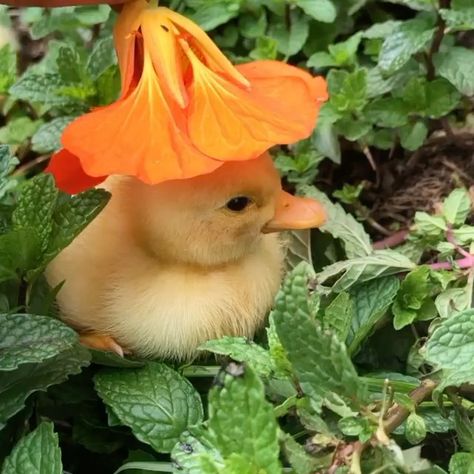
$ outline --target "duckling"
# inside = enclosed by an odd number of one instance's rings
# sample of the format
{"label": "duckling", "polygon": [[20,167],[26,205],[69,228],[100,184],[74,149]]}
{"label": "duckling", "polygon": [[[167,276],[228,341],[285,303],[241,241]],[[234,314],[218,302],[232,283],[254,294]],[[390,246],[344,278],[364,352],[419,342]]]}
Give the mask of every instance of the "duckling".
{"label": "duckling", "polygon": [[252,337],[257,329],[262,326],[279,287],[283,269],[284,245],[276,232],[286,229],[298,229],[322,225],[325,215],[319,203],[310,199],[294,197],[282,190],[279,175],[270,156],[266,153],[258,158],[243,162],[228,162],[210,174],[184,180],[173,180],[154,185],[148,185],[132,177],[109,176],[103,187],[112,193],[111,199],[103,211],[48,267],[46,276],[52,287],[65,281],[57,297],[62,319],[83,333],[83,343],[102,349],[130,352],[138,356],[179,360],[187,360],[195,356],[197,347],[205,341],[227,335]]}

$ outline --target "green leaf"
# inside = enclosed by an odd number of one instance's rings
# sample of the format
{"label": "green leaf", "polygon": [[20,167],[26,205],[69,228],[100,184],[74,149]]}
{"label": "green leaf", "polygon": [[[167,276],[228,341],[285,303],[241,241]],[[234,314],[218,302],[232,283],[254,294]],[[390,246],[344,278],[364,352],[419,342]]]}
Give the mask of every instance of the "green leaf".
{"label": "green leaf", "polygon": [[294,55],[302,49],[309,35],[309,22],[308,17],[293,9],[290,14],[290,18],[289,22],[282,21],[272,24],[269,30],[269,34],[277,41],[277,50],[287,57]]}
{"label": "green leaf", "polygon": [[351,293],[354,304],[354,316],[352,319],[350,329],[347,340],[348,348],[350,354],[356,353],[362,343],[375,329],[377,324],[385,314],[392,303],[396,295],[399,288],[399,280],[395,277],[377,278],[376,279],[355,287]]}
{"label": "green leaf", "polygon": [[363,32],[363,37],[369,39],[383,39],[390,35],[398,27],[403,22],[395,20],[388,20],[381,23],[375,23]]}
{"label": "green leaf", "polygon": [[464,368],[442,370],[442,376],[438,385],[433,392],[433,400],[441,406],[442,397],[443,391],[450,387],[458,387],[464,384],[474,384],[474,369],[472,365]]}
{"label": "green leaf", "polygon": [[59,448],[58,436],[53,430],[53,424],[49,422],[43,422],[33,431],[21,439],[16,445],[11,453],[5,460],[0,474],[62,474],[61,452]]}
{"label": "green leaf", "polygon": [[67,105],[75,102],[74,98],[63,95],[60,92],[65,85],[64,81],[59,74],[50,73],[40,74],[25,73],[10,89],[10,94],[22,100],[29,102],[45,104],[56,106]]}
{"label": "green leaf", "polygon": [[407,325],[412,323],[416,318],[419,312],[421,312],[426,301],[430,296],[433,286],[430,279],[430,269],[426,266],[420,266],[408,274],[403,281],[392,309],[394,314],[394,326],[396,330],[400,330]]}
{"label": "green leaf", "polygon": [[256,45],[254,49],[249,52],[249,57],[255,60],[272,59],[276,59],[277,55],[277,42],[275,39],[268,36],[263,36],[256,39]]}
{"label": "green leaf", "polygon": [[3,427],[8,419],[20,411],[24,406],[26,400],[33,392],[46,390],[49,386],[63,382],[71,375],[79,373],[83,367],[88,365],[90,360],[90,354],[86,349],[79,345],[62,352],[56,356],[48,359],[40,364],[34,363],[28,364],[24,364],[14,371],[0,372],[0,429]]}
{"label": "green leaf", "polygon": [[449,474],[472,474],[474,471],[474,454],[462,452],[458,452],[453,455],[450,460],[449,465]]}
{"label": "green leaf", "polygon": [[401,145],[406,149],[410,151],[414,151],[422,146],[428,134],[428,129],[424,122],[419,121],[414,124],[409,124],[404,126],[399,130],[400,136]]}
{"label": "green leaf", "polygon": [[313,134],[313,141],[316,149],[323,155],[327,157],[337,164],[341,163],[341,152],[340,145],[334,125],[331,123],[325,122],[320,120]]}
{"label": "green leaf", "polygon": [[362,110],[367,102],[367,69],[360,68],[351,73],[342,70],[332,69],[329,73],[327,78],[330,98],[330,103],[337,111],[347,113]]}
{"label": "green leaf", "polygon": [[456,242],[461,245],[466,245],[471,244],[474,240],[474,226],[466,225],[464,225],[457,229],[453,229],[453,235]]}
{"label": "green leaf", "polygon": [[47,248],[52,229],[52,216],[55,208],[58,192],[54,184],[54,178],[49,174],[42,174],[31,179],[22,186],[18,200],[17,206],[12,215],[13,230],[30,230],[34,232],[38,235],[41,245],[42,251]]}
{"label": "green leaf", "polygon": [[443,202],[443,215],[448,223],[457,227],[463,225],[471,211],[471,202],[469,194],[466,189],[459,188],[452,191],[449,195]]}
{"label": "green leaf", "polygon": [[18,162],[18,160],[11,155],[10,148],[5,145],[0,145],[0,199],[2,199],[9,190],[13,187],[15,183],[10,177],[10,176]]}
{"label": "green leaf", "polygon": [[197,2],[193,2],[190,6],[197,10],[191,15],[191,19],[200,25],[203,30],[208,31],[226,23],[233,18],[234,18],[239,14],[240,6],[240,0],[221,0],[210,2],[203,0]]}
{"label": "green leaf", "polygon": [[71,116],[65,116],[61,117],[58,117],[42,125],[34,134],[31,141],[32,149],[38,153],[48,153],[56,151],[61,148],[61,135],[64,129],[75,117]]}
{"label": "green leaf", "polygon": [[424,238],[428,238],[437,240],[441,238],[444,234],[447,229],[446,220],[441,216],[432,216],[425,212],[419,212],[419,211],[415,213],[414,221],[415,223],[415,231],[417,235]]}
{"label": "green leaf", "polygon": [[336,64],[340,66],[353,64],[356,59],[356,55],[360,42],[362,38],[362,33],[358,32],[350,37],[345,41],[329,45],[328,50],[331,56],[335,60]]}
{"label": "green leaf", "polygon": [[311,474],[317,471],[321,466],[319,460],[314,457],[309,455],[304,448],[304,447],[296,442],[293,437],[286,435],[284,439],[284,451],[291,465],[294,470],[295,474]]}
{"label": "green leaf", "polygon": [[434,33],[433,22],[418,18],[405,21],[398,25],[390,35],[385,39],[380,54],[378,64],[381,69],[386,72],[391,73],[395,72],[408,62],[412,55],[423,49],[431,39]]}
{"label": "green leaf", "polygon": [[456,87],[461,93],[467,96],[474,96],[474,51],[461,47],[452,47],[445,53],[437,53],[434,57],[434,63],[436,68],[437,74],[443,77]]}
{"label": "green leaf", "polygon": [[57,67],[59,75],[65,84],[77,82],[84,78],[84,68],[79,54],[76,49],[68,45],[59,48],[57,58]]}
{"label": "green leaf", "polygon": [[322,324],[324,329],[327,329],[337,335],[340,341],[344,342],[348,335],[355,310],[353,301],[349,293],[341,292],[334,299],[325,309],[322,318]]}
{"label": "green leaf", "polygon": [[459,370],[466,369],[473,366],[474,344],[474,310],[470,309],[456,314],[445,320],[437,327],[428,341],[426,347],[426,359],[444,369],[455,369]]}
{"label": "green leaf", "polygon": [[239,29],[240,34],[246,38],[256,39],[264,35],[266,31],[267,27],[267,18],[264,8],[256,14],[250,13],[244,13],[240,14],[238,19]]}
{"label": "green leaf", "polygon": [[415,445],[420,443],[426,436],[426,426],[423,418],[415,413],[413,411],[408,417],[406,421],[405,430],[405,437],[411,444]]}
{"label": "green leaf", "polygon": [[207,341],[197,349],[207,351],[217,354],[226,355],[239,362],[244,362],[253,367],[256,372],[262,376],[269,376],[273,368],[273,364],[269,353],[262,347],[242,337],[238,337],[224,336],[223,338],[214,340]]}
{"label": "green leaf", "polygon": [[34,120],[25,116],[20,117],[9,120],[6,126],[0,128],[0,143],[20,145],[34,134],[42,124],[42,120]]}
{"label": "green leaf", "polygon": [[83,25],[90,26],[101,23],[104,23],[109,17],[111,9],[108,5],[86,5],[82,6],[74,7],[74,15]]}
{"label": "green leaf", "polygon": [[349,259],[350,260],[340,261],[326,267],[320,272],[317,275],[318,282],[323,284],[333,279],[332,290],[336,292],[345,291],[357,283],[361,283],[382,277],[412,270],[416,265],[405,256],[395,251],[386,249],[374,251],[371,255]]}
{"label": "green leaf", "polygon": [[458,10],[454,9],[440,9],[439,12],[441,16],[445,21],[448,28],[452,31],[468,31],[474,29],[474,5],[467,3],[467,5],[463,7]]}
{"label": "green leaf", "polygon": [[359,379],[346,350],[345,346],[336,335],[323,330],[315,320],[312,314],[310,300],[307,288],[309,279],[315,277],[312,270],[306,263],[302,263],[289,274],[276,298],[275,308],[272,314],[274,319],[278,336],[287,353],[288,357],[297,376],[301,387],[314,401],[320,407],[326,399],[334,393],[343,398],[352,405],[356,405],[366,398],[366,387]]}
{"label": "green leaf", "polygon": [[435,300],[435,305],[440,317],[445,318],[451,317],[454,314],[469,308],[471,297],[469,288],[449,288],[438,295]]}
{"label": "green leaf", "polygon": [[12,47],[8,44],[0,47],[0,95],[6,94],[11,86],[13,85],[16,79],[17,71],[17,60],[16,53]]}
{"label": "green leaf", "polygon": [[[226,371],[221,387],[214,387],[209,394],[209,417],[208,426],[210,439],[225,459],[237,454],[243,456],[249,473],[260,472],[280,472],[278,436],[278,426],[273,413],[273,406],[265,400],[264,385],[253,371],[248,367],[240,368],[236,365],[235,369],[243,370],[243,374],[231,375],[232,365]],[[236,470],[236,474],[243,471]],[[222,473],[229,472],[223,469]]]}
{"label": "green leaf", "polygon": [[455,426],[459,439],[459,441],[464,450],[471,452],[474,452],[474,427],[467,410],[461,406],[455,408]]}
{"label": "green leaf", "polygon": [[91,52],[87,60],[86,67],[88,74],[91,78],[96,79],[102,74],[111,66],[117,64],[117,59],[114,48],[112,37],[106,37],[101,39],[100,39],[95,43]]}
{"label": "green leaf", "polygon": [[49,317],[24,314],[0,314],[0,371],[6,371],[16,369],[20,364],[39,362],[55,356],[61,352],[70,348],[77,342],[78,338],[74,330],[66,326],[59,321]]}
{"label": "green leaf", "polygon": [[129,426],[139,440],[151,445],[157,452],[170,452],[182,433],[190,426],[200,422],[203,416],[201,401],[198,394],[190,383],[179,374],[164,364],[151,362],[142,368],[124,370],[120,369],[104,369],[95,376],[95,384],[97,392],[104,402],[109,406],[124,425]]}
{"label": "green leaf", "polygon": [[380,98],[370,102],[364,110],[364,117],[377,126],[393,128],[405,125],[409,120],[408,115],[409,111],[406,105],[402,99],[389,97],[390,98]]}
{"label": "green leaf", "polygon": [[336,60],[329,54],[325,52],[316,52],[310,56],[306,64],[306,66],[312,68],[320,69],[328,67],[337,66]]}
{"label": "green leaf", "polygon": [[90,189],[78,195],[72,196],[67,196],[63,195],[61,201],[54,211],[52,218],[52,235],[45,253],[46,260],[50,260],[56,256],[61,250],[68,246],[79,233],[96,217],[109,201],[110,195],[107,191],[100,189]]}
{"label": "green leaf", "polygon": [[313,18],[318,21],[326,23],[332,23],[336,18],[337,12],[336,8],[334,4],[331,0],[295,0],[296,5],[302,9],[305,13]]}
{"label": "green leaf", "polygon": [[345,137],[348,141],[354,141],[358,140],[365,135],[371,131],[372,125],[368,122],[362,119],[356,120],[352,118],[348,117],[344,117],[337,122],[337,129],[341,135]]}
{"label": "green leaf", "polygon": [[425,91],[427,104],[426,109],[426,115],[431,118],[439,118],[448,114],[458,106],[460,105],[461,96],[454,86],[450,84],[447,80],[441,78],[427,83],[425,87]]}
{"label": "green leaf", "polygon": [[328,233],[334,237],[342,240],[348,258],[353,258],[367,256],[373,252],[369,236],[365,231],[362,225],[351,215],[345,212],[340,204],[334,204],[328,199],[326,195],[313,186],[304,186],[300,189],[304,195],[311,197],[319,201],[323,206],[328,216],[326,223],[319,229]]}

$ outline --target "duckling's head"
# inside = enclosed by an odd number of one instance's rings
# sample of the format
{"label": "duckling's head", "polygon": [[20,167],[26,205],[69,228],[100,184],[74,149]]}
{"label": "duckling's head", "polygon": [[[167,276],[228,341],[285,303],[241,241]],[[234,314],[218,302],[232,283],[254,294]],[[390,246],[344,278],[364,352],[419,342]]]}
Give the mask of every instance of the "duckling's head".
{"label": "duckling's head", "polygon": [[265,233],[291,229],[317,227],[325,221],[325,214],[320,204],[312,199],[294,197],[282,190],[279,175],[270,156],[265,154],[256,159],[240,162],[227,162],[212,173],[190,179],[170,181],[156,185],[147,185],[137,180],[128,179],[122,198],[126,200],[123,204],[130,206],[129,218],[130,228],[138,244],[161,261],[185,263],[199,267],[219,266],[240,259],[255,249]]}

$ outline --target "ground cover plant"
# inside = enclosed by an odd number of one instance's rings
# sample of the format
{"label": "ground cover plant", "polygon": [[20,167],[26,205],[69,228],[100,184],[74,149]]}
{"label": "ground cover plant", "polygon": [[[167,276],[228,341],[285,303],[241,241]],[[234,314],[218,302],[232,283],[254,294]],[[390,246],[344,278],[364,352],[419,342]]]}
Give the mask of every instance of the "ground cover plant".
{"label": "ground cover plant", "polygon": [[184,365],[120,357],[80,346],[77,333],[59,320],[54,300],[59,288],[49,288],[42,274],[47,264],[97,216],[110,198],[105,191],[93,189],[72,197],[57,190],[52,176],[42,173],[51,153],[59,148],[60,132],[71,120],[95,106],[105,105],[117,98],[120,82],[111,36],[114,13],[108,6],[17,9],[0,9],[0,114],[0,473],[167,472],[200,473],[433,473],[465,474],[474,472],[473,388],[474,384],[474,256],[473,187],[474,3],[470,0],[394,0],[390,2],[355,0],[175,0],[166,4],[196,20],[235,63],[256,59],[283,59],[327,76],[330,94],[312,138],[294,145],[271,150],[288,190],[318,198],[325,206],[330,219],[319,231],[292,233],[287,256],[288,271],[265,328],[253,341],[228,337],[203,344],[201,358]]}

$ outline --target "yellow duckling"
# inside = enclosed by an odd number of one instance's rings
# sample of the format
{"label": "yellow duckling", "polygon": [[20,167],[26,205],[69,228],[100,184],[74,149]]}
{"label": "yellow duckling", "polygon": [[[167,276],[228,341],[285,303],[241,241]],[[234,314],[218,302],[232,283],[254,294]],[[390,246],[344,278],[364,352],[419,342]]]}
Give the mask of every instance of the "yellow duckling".
{"label": "yellow duckling", "polygon": [[47,268],[47,279],[52,286],[65,282],[57,297],[63,319],[83,333],[83,342],[94,347],[121,352],[125,350],[140,356],[185,360],[195,355],[197,347],[206,340],[228,335],[251,337],[262,324],[278,289],[282,274],[284,247],[275,231],[314,227],[323,224],[326,215],[318,202],[309,199],[293,197],[282,190],[279,176],[268,153],[258,158],[243,162],[229,162],[210,174],[186,180],[169,181],[156,185],[147,185],[132,177],[110,177],[103,186],[112,193],[112,198],[102,213]]}

